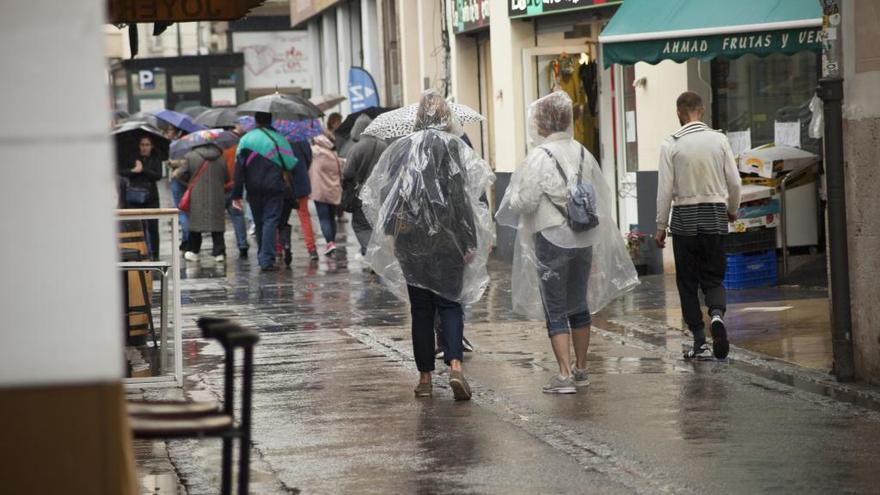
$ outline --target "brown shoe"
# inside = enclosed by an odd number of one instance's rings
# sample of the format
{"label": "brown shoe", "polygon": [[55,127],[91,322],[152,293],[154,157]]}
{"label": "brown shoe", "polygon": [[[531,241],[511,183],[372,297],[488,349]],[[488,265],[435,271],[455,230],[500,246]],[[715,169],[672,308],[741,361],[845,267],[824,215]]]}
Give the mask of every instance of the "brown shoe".
{"label": "brown shoe", "polygon": [[471,399],[471,390],[467,381],[461,371],[450,371],[449,385],[453,392],[456,401],[465,401]]}
{"label": "brown shoe", "polygon": [[414,391],[416,397],[432,397],[432,383],[418,383]]}

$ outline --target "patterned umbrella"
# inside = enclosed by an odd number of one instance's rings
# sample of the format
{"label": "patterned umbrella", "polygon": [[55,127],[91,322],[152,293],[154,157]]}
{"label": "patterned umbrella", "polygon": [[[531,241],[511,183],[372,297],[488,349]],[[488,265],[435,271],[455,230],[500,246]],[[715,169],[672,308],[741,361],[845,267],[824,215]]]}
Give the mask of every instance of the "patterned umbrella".
{"label": "patterned umbrella", "polygon": [[207,129],[209,130],[198,131],[187,135],[173,142],[170,147],[170,159],[180,159],[188,152],[196,147],[210,144],[214,144],[222,149],[228,148],[237,144],[240,139],[235,133],[221,129]]}
{"label": "patterned umbrella", "polygon": [[[419,104],[412,104],[401,108],[378,115],[363,133],[383,139],[390,139],[408,135],[414,132],[416,116]],[[474,110],[466,106],[454,103],[449,103],[452,112],[461,124],[478,122],[486,119]]]}
{"label": "patterned umbrella", "polygon": [[[290,142],[306,141],[314,137],[323,133],[323,129],[320,119],[313,119],[294,121],[279,119],[273,119],[272,126]],[[255,126],[254,118],[249,116],[239,117],[238,122],[247,131],[252,130]]]}

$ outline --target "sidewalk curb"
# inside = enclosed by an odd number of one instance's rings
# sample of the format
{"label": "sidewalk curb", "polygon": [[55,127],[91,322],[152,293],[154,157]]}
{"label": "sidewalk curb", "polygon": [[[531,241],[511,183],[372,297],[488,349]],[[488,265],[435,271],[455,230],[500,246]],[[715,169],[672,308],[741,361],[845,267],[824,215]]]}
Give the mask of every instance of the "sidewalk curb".
{"label": "sidewalk curb", "polygon": [[[829,372],[808,368],[776,358],[742,348],[731,344],[728,361],[732,367],[769,380],[806,392],[864,408],[876,412],[880,412],[880,388],[874,387],[861,383],[843,383],[836,381]],[[667,334],[681,335],[686,341],[688,337],[684,331],[667,325],[657,320],[642,318],[649,321],[624,321],[618,318],[614,318],[607,320],[598,320],[601,330],[611,335],[634,339],[640,344],[664,351],[672,352],[666,345]],[[645,322],[651,326],[644,328]],[[651,327],[660,331],[650,331]]]}

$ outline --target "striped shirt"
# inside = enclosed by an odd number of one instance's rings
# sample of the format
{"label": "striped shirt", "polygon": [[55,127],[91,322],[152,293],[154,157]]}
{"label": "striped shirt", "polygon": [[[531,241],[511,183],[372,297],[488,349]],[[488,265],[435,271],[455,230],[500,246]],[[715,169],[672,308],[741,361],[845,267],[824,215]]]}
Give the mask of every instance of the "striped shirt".
{"label": "striped shirt", "polygon": [[723,203],[701,203],[690,205],[679,205],[673,206],[670,228],[671,235],[685,236],[708,235],[724,235],[728,233],[727,205]]}

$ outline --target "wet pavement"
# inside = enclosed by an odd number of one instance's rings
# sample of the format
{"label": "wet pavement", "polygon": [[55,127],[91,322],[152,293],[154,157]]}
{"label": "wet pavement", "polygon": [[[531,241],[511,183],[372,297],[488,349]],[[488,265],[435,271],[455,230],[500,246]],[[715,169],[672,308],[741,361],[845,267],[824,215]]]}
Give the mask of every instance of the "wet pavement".
{"label": "wet pavement", "polygon": [[[679,356],[684,334],[675,327],[680,322],[674,290],[660,289],[667,279],[647,280],[640,292],[618,301],[598,317],[589,359],[592,385],[574,396],[547,396],[540,389],[556,369],[542,322],[524,321],[511,313],[508,271],[498,260],[491,263],[492,284],[482,302],[467,309],[466,334],[477,348],[464,362],[476,396],[470,403],[455,403],[445,380],[445,366],[438,362],[433,399],[416,400],[411,392],[417,377],[411,354],[407,305],[393,298],[354,255],[310,264],[297,238],[293,270],[261,274],[254,259],[243,261],[232,255],[225,265],[186,263],[184,288],[184,354],[188,377],[185,395],[197,398],[222,395],[221,349],[217,344],[201,340],[193,322],[199,315],[227,316],[260,330],[263,336],[256,352],[252,493],[751,493],[769,491],[809,493],[875,493],[880,479],[880,413],[804,391],[746,371],[728,362],[685,363]],[[219,485],[219,441],[212,440],[139,443],[139,465],[146,480],[173,474],[187,494],[216,493]],[[732,298],[731,325],[757,326],[770,318],[806,318],[800,306],[776,313],[741,311],[750,306],[787,306],[821,298],[788,297],[741,301]],[[355,253],[349,224],[342,224],[340,244]],[[760,333],[733,335],[734,342],[760,342]],[[180,391],[150,391],[156,395],[185,393]]]}

